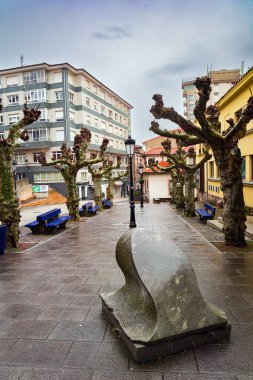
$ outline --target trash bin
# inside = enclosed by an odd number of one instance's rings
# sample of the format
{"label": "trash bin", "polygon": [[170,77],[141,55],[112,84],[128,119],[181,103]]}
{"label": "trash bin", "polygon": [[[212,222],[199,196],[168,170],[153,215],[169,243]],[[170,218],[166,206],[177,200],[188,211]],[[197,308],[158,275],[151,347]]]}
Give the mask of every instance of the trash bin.
{"label": "trash bin", "polygon": [[6,233],[7,229],[5,225],[1,225],[0,228],[0,255],[4,255],[4,251],[6,246]]}

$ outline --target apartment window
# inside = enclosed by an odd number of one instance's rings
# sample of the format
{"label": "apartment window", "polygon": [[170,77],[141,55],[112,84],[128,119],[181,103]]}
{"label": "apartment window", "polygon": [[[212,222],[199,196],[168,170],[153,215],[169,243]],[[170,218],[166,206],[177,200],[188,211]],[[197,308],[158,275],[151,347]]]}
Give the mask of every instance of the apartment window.
{"label": "apartment window", "polygon": [[55,99],[57,102],[62,101],[63,101],[63,91],[56,91],[55,94]]}
{"label": "apartment window", "polygon": [[74,124],[75,120],[75,113],[71,111],[69,113],[69,118],[70,122],[73,122]]}
{"label": "apartment window", "polygon": [[107,111],[110,113],[108,115],[110,119],[111,118],[113,117],[113,111],[111,110]]}
{"label": "apartment window", "polygon": [[56,121],[59,122],[64,120],[64,115],[63,110],[59,111],[55,111],[55,113]]}
{"label": "apartment window", "polygon": [[85,120],[87,120],[87,124],[91,124],[91,116],[89,115],[87,115],[87,119]]}
{"label": "apartment window", "polygon": [[219,92],[214,92],[214,96],[217,96],[215,97],[219,96]]}
{"label": "apartment window", "polygon": [[0,124],[3,124],[3,114],[0,114]]}
{"label": "apartment window", "polygon": [[116,139],[115,144],[115,148],[118,148],[118,141]]}
{"label": "apartment window", "polygon": [[122,129],[119,129],[119,132],[120,136],[123,136],[123,132]]}
{"label": "apartment window", "polygon": [[101,91],[101,98],[105,100],[105,92],[103,91]]}
{"label": "apartment window", "polygon": [[40,115],[40,119],[39,117],[38,121],[49,121],[49,110],[45,108],[41,109],[40,110],[41,114]]}
{"label": "apartment window", "polygon": [[0,97],[0,105],[4,104],[2,102],[2,97]]}
{"label": "apartment window", "polygon": [[11,115],[8,115],[9,120],[9,124],[12,124],[18,122],[20,119],[19,114],[15,114]]}
{"label": "apartment window", "polygon": [[108,103],[112,104],[112,98],[109,94],[107,98],[108,102]]}
{"label": "apartment window", "polygon": [[35,163],[39,162],[38,159],[40,155],[40,152],[34,152],[33,155],[33,162]]}
{"label": "apartment window", "polygon": [[94,137],[94,142],[97,144],[99,144],[99,137],[100,136],[96,135]]}
{"label": "apartment window", "polygon": [[56,130],[56,141],[63,141],[65,140],[64,135],[64,130]]}
{"label": "apartment window", "polygon": [[96,117],[94,120],[94,125],[97,126],[98,126],[98,119]]}
{"label": "apartment window", "polygon": [[116,134],[118,134],[118,129],[119,128],[115,127],[114,132]]}
{"label": "apartment window", "polygon": [[105,115],[106,112],[105,107],[101,106],[101,114],[104,115]]}
{"label": "apartment window", "polygon": [[115,120],[118,120],[118,115],[119,114],[115,113]]}
{"label": "apartment window", "polygon": [[34,182],[37,183],[41,183],[64,182],[64,180],[60,172],[42,172],[40,173],[35,173],[34,176]]}
{"label": "apartment window", "polygon": [[94,102],[94,110],[98,110],[98,103],[96,102]]}
{"label": "apartment window", "polygon": [[33,129],[28,131],[29,137],[29,139],[31,142],[36,141],[46,141],[47,139],[47,129],[43,128],[45,129]]}
{"label": "apartment window", "polygon": [[125,158],[125,165],[128,165],[128,160],[129,159]]}
{"label": "apartment window", "polygon": [[194,101],[194,95],[190,94],[188,96],[188,100],[190,101]]}
{"label": "apartment window", "polygon": [[113,145],[113,141],[114,140],[110,139],[109,144],[110,147],[113,147],[114,143]]}
{"label": "apartment window", "polygon": [[6,98],[8,98],[8,105],[17,105],[19,102],[19,97],[16,93],[15,95],[10,95]]}
{"label": "apartment window", "polygon": [[195,118],[194,114],[189,114],[189,119],[190,121],[194,121],[195,119]]}
{"label": "apartment window", "polygon": [[245,157],[242,157],[241,172],[242,179],[245,180],[246,176],[246,162]]}
{"label": "apartment window", "polygon": [[90,98],[87,97],[86,100],[86,106],[89,106],[90,108]]}
{"label": "apartment window", "polygon": [[189,104],[189,110],[192,111],[193,111],[194,107],[194,104]]}
{"label": "apartment window", "polygon": [[109,126],[109,133],[113,133],[113,127],[110,123]]}
{"label": "apartment window", "polygon": [[84,171],[86,172],[81,172],[81,180],[82,182],[86,182],[88,179],[88,172]]}
{"label": "apartment window", "polygon": [[101,126],[102,130],[106,130],[106,123],[102,121],[101,124]]}
{"label": "apartment window", "polygon": [[120,114],[119,119],[120,123],[122,123],[122,116]]}
{"label": "apartment window", "polygon": [[5,138],[4,133],[5,132],[0,132],[0,140],[4,139]]}
{"label": "apartment window", "polygon": [[52,154],[52,160],[56,160],[60,159],[62,155],[61,151],[53,151]]}
{"label": "apartment window", "polygon": [[95,85],[93,85],[93,92],[97,94],[97,86]]}
{"label": "apartment window", "polygon": [[15,155],[15,160],[17,163],[18,164],[25,164],[26,156],[26,154],[24,153],[18,153],[16,154]]}
{"label": "apartment window", "polygon": [[27,103],[42,102],[48,101],[47,100],[47,93],[46,89],[36,89],[38,90],[33,90],[25,92],[25,95]]}
{"label": "apartment window", "polygon": [[127,131],[124,131],[124,137],[127,137],[128,135]]}
{"label": "apartment window", "polygon": [[18,85],[18,77],[16,76],[11,76],[6,78],[7,86],[9,87]]}
{"label": "apartment window", "polygon": [[28,84],[44,82],[45,80],[45,70],[34,70],[36,71],[32,71],[24,73],[23,78],[23,82],[24,84]]}
{"label": "apartment window", "polygon": [[70,131],[70,141],[74,141],[76,135],[75,131],[71,130]]}
{"label": "apartment window", "polygon": [[126,125],[127,125],[126,118],[123,119],[123,124]]}
{"label": "apartment window", "polygon": [[68,93],[69,95],[69,102],[73,103],[74,101],[74,94],[70,92]]}
{"label": "apartment window", "polygon": [[214,178],[214,162],[209,162],[209,176],[210,178]]}

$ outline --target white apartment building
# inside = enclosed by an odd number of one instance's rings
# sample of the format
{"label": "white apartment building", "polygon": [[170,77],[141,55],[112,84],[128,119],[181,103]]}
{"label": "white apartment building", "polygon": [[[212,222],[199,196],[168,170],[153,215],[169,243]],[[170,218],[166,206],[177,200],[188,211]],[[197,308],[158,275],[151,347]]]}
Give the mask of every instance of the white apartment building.
{"label": "white apartment building", "polygon": [[[62,175],[52,166],[43,168],[37,161],[38,154],[42,151],[46,152],[48,162],[52,158],[57,159],[60,154],[60,147],[64,141],[69,148],[73,145],[74,137],[82,127],[88,128],[92,134],[92,138],[89,148],[90,153],[98,151],[104,137],[110,140],[107,150],[112,159],[116,160],[117,155],[122,155],[122,165],[117,174],[126,170],[127,164],[124,141],[128,138],[131,128],[131,117],[130,112],[133,107],[101,82],[83,69],[77,69],[67,63],[50,65],[46,63],[32,65],[0,70],[0,101],[2,105],[2,112],[0,116],[0,137],[6,137],[10,124],[14,123],[21,119],[23,115],[22,109],[26,101],[29,108],[40,106],[41,116],[37,122],[27,127],[30,138],[27,142],[19,141],[20,146],[15,150],[15,157],[17,164],[17,175],[19,179],[26,177],[34,184],[54,184],[63,182]],[[78,178],[80,185],[80,197],[84,197],[91,179],[86,167],[79,171]]]}
{"label": "white apartment building", "polygon": [[[208,106],[216,103],[240,78],[240,69],[230,70],[223,69],[225,70],[209,71],[208,76],[210,77],[212,90],[210,96]],[[196,102],[198,98],[198,91],[194,84],[196,78],[188,78],[182,80],[183,97],[184,101],[183,103],[184,111],[184,116],[189,120],[193,122],[195,119],[193,112]]]}

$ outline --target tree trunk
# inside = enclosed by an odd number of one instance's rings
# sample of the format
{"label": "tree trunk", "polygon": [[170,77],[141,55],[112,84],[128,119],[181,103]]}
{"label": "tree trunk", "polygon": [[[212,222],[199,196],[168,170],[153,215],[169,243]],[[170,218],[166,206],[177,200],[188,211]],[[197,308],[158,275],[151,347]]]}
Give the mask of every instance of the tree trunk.
{"label": "tree trunk", "polygon": [[99,208],[101,211],[102,209],[102,195],[101,182],[101,178],[100,176],[95,177],[94,175],[93,179],[94,187],[94,193],[95,191],[94,197],[95,205],[100,207]]}
{"label": "tree trunk", "polygon": [[79,218],[79,198],[77,186],[76,181],[76,173],[73,173],[69,174],[64,176],[64,177],[67,189],[67,202],[66,202],[68,209],[70,217],[71,215],[72,220],[78,220]]}
{"label": "tree trunk", "polygon": [[19,243],[19,226],[20,218],[19,201],[15,194],[14,182],[12,168],[12,155],[6,154],[4,147],[0,147],[0,219],[2,224],[6,225],[7,229],[7,241],[6,243],[8,248],[14,247],[18,247]]}
{"label": "tree trunk", "polygon": [[188,170],[185,170],[185,215],[187,216],[191,216],[191,217],[195,216],[195,195],[194,193],[195,185],[194,170]]}
{"label": "tree trunk", "polygon": [[113,202],[114,194],[114,178],[109,178],[108,180],[108,184],[107,199],[112,202]]}
{"label": "tree trunk", "polygon": [[245,233],[246,227],[245,223],[246,219],[246,213],[243,192],[243,186],[241,174],[241,165],[242,161],[240,151],[237,147],[222,149],[219,150],[212,147],[216,163],[219,169],[221,180],[221,189],[224,195],[223,227],[223,231],[225,235],[225,244],[231,246],[236,246],[243,247],[247,245],[245,239]]}

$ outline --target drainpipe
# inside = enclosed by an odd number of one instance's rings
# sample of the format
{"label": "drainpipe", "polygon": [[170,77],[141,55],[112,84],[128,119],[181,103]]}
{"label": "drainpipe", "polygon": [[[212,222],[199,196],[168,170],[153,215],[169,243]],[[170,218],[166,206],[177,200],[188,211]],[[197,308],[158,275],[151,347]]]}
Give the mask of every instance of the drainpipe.
{"label": "drainpipe", "polygon": [[66,144],[69,149],[70,147],[70,135],[69,116],[69,106],[68,91],[69,87],[68,82],[68,70],[65,68],[64,67],[62,71],[63,85],[63,102],[64,122],[64,139]]}

